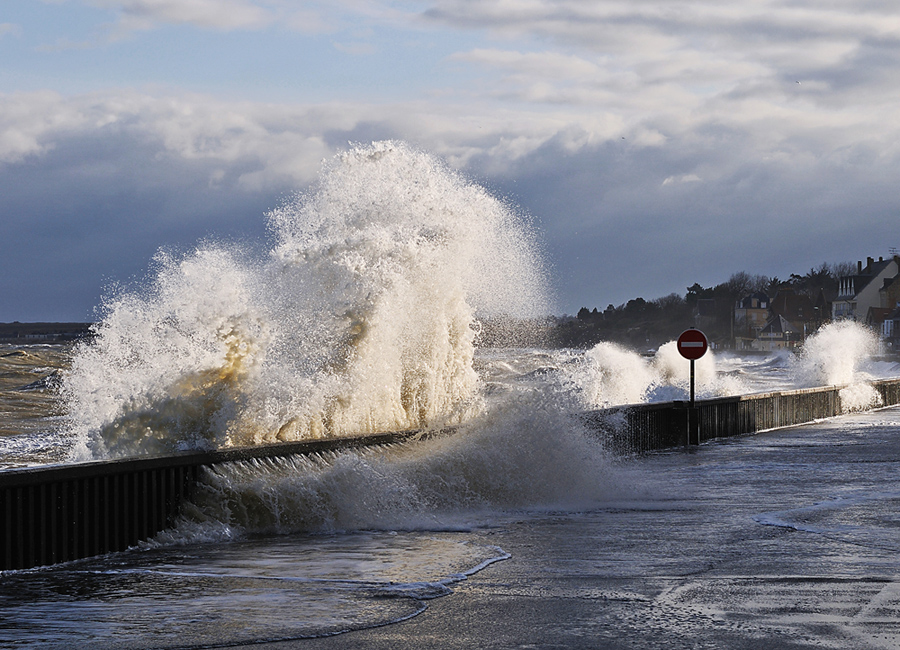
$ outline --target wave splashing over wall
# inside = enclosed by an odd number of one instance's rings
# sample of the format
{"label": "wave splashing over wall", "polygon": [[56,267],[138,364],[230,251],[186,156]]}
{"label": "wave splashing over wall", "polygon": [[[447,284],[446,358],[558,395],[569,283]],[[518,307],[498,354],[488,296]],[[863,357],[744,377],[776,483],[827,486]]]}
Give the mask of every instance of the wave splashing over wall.
{"label": "wave splashing over wall", "polygon": [[[568,368],[564,380],[567,390],[578,397],[580,408],[591,409],[638,403],[683,400],[689,398],[690,374],[690,362],[679,354],[675,340],[661,346],[651,359],[614,343],[602,342],[587,351]],[[743,386],[738,379],[718,374],[715,356],[711,351],[695,362],[695,376],[697,395],[702,399],[740,392]]]}
{"label": "wave splashing over wall", "polygon": [[879,340],[873,331],[853,321],[837,321],[825,326],[807,340],[794,365],[794,371],[800,385],[809,387],[825,385],[845,386],[839,391],[844,412],[856,411],[881,406],[881,397],[869,382],[873,377],[866,369],[866,364],[879,350]]}
{"label": "wave splashing over wall", "polygon": [[273,247],[261,260],[230,246],[203,244],[186,256],[157,255],[155,272],[143,290],[122,294],[108,301],[94,341],[81,347],[63,385],[71,428],[77,433],[76,458],[95,458],[252,444],[457,423],[480,411],[479,381],[472,364],[480,317],[534,318],[549,313],[542,268],[532,233],[520,216],[478,186],[464,180],[433,157],[394,141],[357,147],[327,162],[316,186],[268,214]]}

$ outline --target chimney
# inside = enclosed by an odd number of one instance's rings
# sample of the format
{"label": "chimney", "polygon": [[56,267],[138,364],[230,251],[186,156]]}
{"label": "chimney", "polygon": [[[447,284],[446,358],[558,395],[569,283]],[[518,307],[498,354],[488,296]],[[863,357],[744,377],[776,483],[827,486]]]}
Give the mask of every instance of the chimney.
{"label": "chimney", "polygon": [[877,261],[882,262],[883,262],[883,256],[879,256],[879,260]]}
{"label": "chimney", "polygon": [[862,272],[862,261],[858,261],[857,265],[858,273],[859,274],[863,273]]}

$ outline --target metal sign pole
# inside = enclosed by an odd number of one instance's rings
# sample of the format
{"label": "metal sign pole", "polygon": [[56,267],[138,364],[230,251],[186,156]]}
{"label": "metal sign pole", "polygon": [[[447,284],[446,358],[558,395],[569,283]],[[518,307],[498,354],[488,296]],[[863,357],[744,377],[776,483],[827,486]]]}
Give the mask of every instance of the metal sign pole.
{"label": "metal sign pole", "polygon": [[694,328],[690,328],[681,334],[677,341],[677,349],[682,356],[690,361],[690,399],[688,411],[687,444],[700,444],[699,417],[699,411],[696,407],[695,400],[695,360],[703,356],[706,352],[709,345],[708,340],[702,332]]}
{"label": "metal sign pole", "polygon": [[699,413],[695,406],[695,359],[690,359],[690,389],[689,426],[689,438],[692,444],[700,445],[699,424]]}
{"label": "metal sign pole", "polygon": [[695,405],[695,360],[691,358],[690,363],[690,408],[694,409]]}

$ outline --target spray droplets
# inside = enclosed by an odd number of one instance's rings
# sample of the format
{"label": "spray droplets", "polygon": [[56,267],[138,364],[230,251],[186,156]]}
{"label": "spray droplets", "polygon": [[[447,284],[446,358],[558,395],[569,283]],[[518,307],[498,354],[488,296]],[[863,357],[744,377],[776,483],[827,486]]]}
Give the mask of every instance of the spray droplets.
{"label": "spray droplets", "polygon": [[801,353],[795,361],[795,371],[801,386],[843,385],[840,394],[842,407],[846,412],[861,410],[878,406],[881,402],[880,394],[866,381],[872,377],[862,369],[867,359],[878,352],[879,342],[874,332],[852,321],[839,321],[827,325],[807,340]]}
{"label": "spray droplets", "polygon": [[[653,358],[646,358],[612,343],[604,342],[587,351],[566,367],[564,382],[567,390],[580,398],[579,406],[589,409],[644,402],[659,402],[686,399],[689,376],[689,363],[678,353],[675,342],[671,341],[661,346]],[[832,385],[844,386],[841,395],[846,410],[858,410],[878,405],[878,394],[866,381],[873,376],[865,370],[869,361],[878,351],[878,339],[871,330],[854,322],[844,321],[828,324],[808,339],[798,355],[783,351],[787,358],[775,355],[767,364],[778,370],[783,366],[786,376],[780,379],[780,388],[787,389]],[[701,398],[742,394],[753,392],[740,375],[718,371],[717,365],[721,360],[715,353],[708,353],[696,362],[698,388]]]}
{"label": "spray droplets", "polygon": [[459,422],[480,409],[479,380],[472,366],[479,317],[532,317],[548,313],[543,274],[533,235],[520,217],[481,188],[462,179],[434,157],[397,142],[381,142],[347,151],[328,162],[315,186],[267,215],[275,245],[263,260],[249,260],[234,248],[205,245],[182,257],[158,255],[157,270],[143,291],[120,295],[109,302],[95,342],[80,349],[64,386],[71,426],[79,436],[78,457],[105,457],[410,428]]}

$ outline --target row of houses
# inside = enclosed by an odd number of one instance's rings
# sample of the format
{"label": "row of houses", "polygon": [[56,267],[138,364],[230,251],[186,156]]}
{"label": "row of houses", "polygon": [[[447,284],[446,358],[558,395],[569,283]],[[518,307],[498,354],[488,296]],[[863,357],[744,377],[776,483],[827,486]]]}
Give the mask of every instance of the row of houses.
{"label": "row of houses", "polygon": [[770,351],[778,349],[792,349],[802,344],[806,337],[830,320],[851,320],[865,324],[880,333],[887,350],[900,351],[900,255],[888,259],[867,257],[866,266],[859,260],[856,274],[840,277],[836,296],[830,301],[821,290],[814,298],[786,286],[779,288],[771,299],[765,293],[757,292],[744,297],[736,303],[733,316],[735,348],[739,350],[753,350]]}

